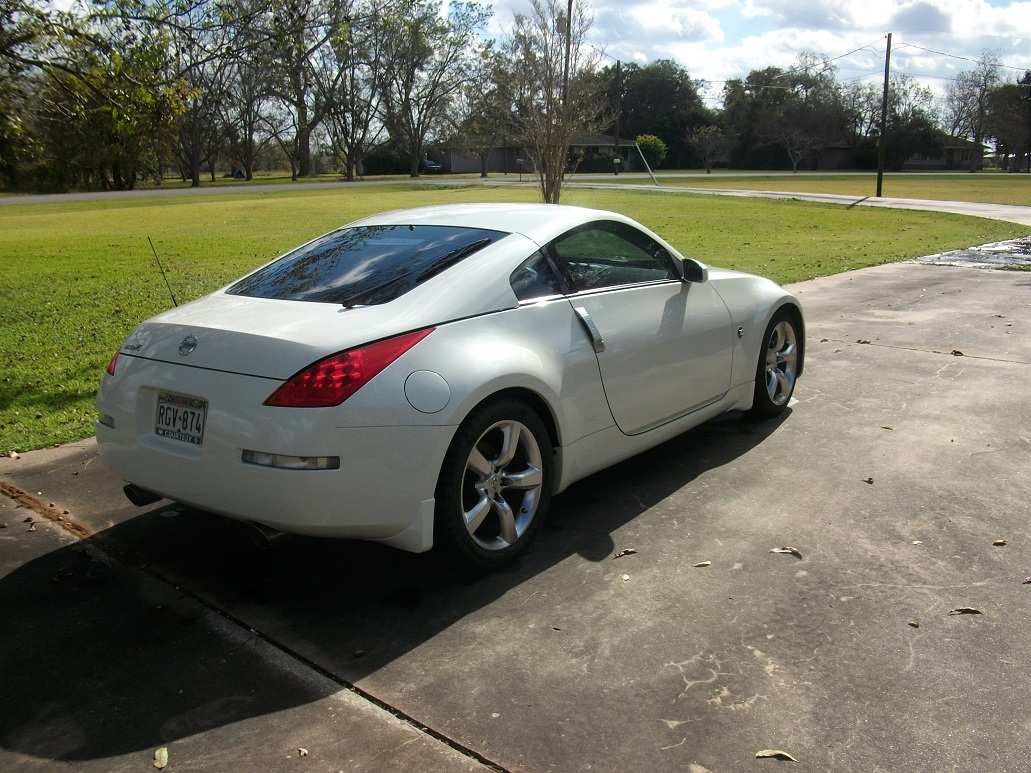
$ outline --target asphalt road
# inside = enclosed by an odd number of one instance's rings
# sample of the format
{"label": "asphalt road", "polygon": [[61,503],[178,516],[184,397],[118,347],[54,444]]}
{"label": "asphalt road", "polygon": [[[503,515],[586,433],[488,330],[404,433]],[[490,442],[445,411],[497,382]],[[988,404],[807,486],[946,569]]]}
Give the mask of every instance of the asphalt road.
{"label": "asphalt road", "polygon": [[[979,216],[1031,226],[1031,206],[1024,206],[955,201],[940,201],[883,197],[860,197],[829,194],[814,194],[803,191],[806,174],[783,174],[800,181],[798,192],[733,189],[734,174],[716,175],[727,180],[726,188],[663,186],[654,188],[666,192],[743,197],[782,198],[844,205],[912,209]],[[9,196],[0,198],[0,206],[110,198],[200,196],[274,190],[284,190],[284,185],[249,184],[195,188],[173,188],[107,192]],[[416,183],[428,185],[475,185],[538,187],[531,177],[523,180],[513,177],[493,177],[485,180],[474,179],[422,177],[418,179],[321,182],[299,182],[288,185],[290,190],[340,189],[350,187],[385,186]],[[640,189],[640,185],[622,182],[613,175],[574,175],[566,182],[566,187],[613,188]],[[624,180],[646,178],[642,173],[632,173],[619,176]],[[682,174],[681,179],[701,175]],[[920,173],[905,173],[910,177]]]}

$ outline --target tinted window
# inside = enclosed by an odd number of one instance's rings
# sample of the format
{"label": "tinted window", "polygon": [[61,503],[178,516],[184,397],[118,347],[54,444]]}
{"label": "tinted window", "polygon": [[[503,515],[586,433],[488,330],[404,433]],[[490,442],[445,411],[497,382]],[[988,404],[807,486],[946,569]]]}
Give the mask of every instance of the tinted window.
{"label": "tinted window", "polygon": [[317,301],[347,305],[366,305],[386,303],[404,294],[419,283],[437,274],[506,234],[495,231],[444,226],[368,226],[338,230],[294,251],[239,281],[227,290],[231,294],[285,300]]}
{"label": "tinted window", "polygon": [[558,267],[576,292],[623,285],[677,279],[670,254],[663,247],[645,234],[626,224],[608,221],[588,224],[566,234],[551,243],[551,253]]}
{"label": "tinted window", "polygon": [[544,254],[538,251],[513,272],[510,278],[511,285],[517,297],[521,301],[561,294],[563,291],[549,262]]}

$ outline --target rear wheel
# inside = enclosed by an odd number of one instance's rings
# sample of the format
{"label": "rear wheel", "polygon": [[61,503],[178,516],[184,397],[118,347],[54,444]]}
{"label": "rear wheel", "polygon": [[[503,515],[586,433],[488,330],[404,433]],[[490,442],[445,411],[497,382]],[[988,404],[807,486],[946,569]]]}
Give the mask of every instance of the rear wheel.
{"label": "rear wheel", "polygon": [[495,569],[509,561],[525,548],[541,525],[549,505],[553,483],[551,443],[548,432],[537,413],[522,401],[504,398],[483,404],[471,413],[460,426],[445,457],[437,485],[435,531],[441,546],[466,562],[480,568]]}
{"label": "rear wheel", "polygon": [[753,404],[750,414],[757,418],[768,418],[778,415],[787,407],[794,389],[800,353],[797,326],[793,316],[783,309],[776,314],[768,325],[759,354],[756,373]]}

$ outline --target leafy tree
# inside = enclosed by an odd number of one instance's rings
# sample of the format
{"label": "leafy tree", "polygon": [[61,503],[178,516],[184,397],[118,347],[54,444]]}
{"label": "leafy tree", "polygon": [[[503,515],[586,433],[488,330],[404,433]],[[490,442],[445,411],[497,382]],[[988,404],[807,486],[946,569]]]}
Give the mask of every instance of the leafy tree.
{"label": "leafy tree", "polygon": [[649,166],[653,169],[658,168],[666,158],[668,150],[666,143],[657,136],[645,134],[636,136],[636,142]]}
{"label": "leafy tree", "polygon": [[176,116],[182,113],[191,89],[174,71],[168,56],[168,32],[150,27],[142,6],[125,4],[107,8],[86,20],[86,32],[69,27],[65,30],[46,66],[44,84],[35,116],[41,146],[40,157],[52,171],[51,180],[63,185],[80,184],[90,188],[122,190],[133,188],[141,177],[156,170],[161,146],[168,144]]}
{"label": "leafy tree", "polygon": [[901,171],[904,162],[913,155],[935,156],[941,153],[941,138],[933,107],[934,99],[932,92],[918,83],[909,75],[891,76],[889,87],[887,123],[885,141],[885,159],[892,171]]}
{"label": "leafy tree", "polygon": [[666,59],[641,66],[632,63],[624,66],[618,78],[615,67],[604,68],[602,76],[614,92],[619,83],[618,103],[621,124],[634,133],[654,135],[667,144],[669,165],[674,168],[687,168],[698,161],[687,138],[695,128],[714,123],[715,115],[702,101],[701,92],[705,85],[704,81],[692,79],[688,71],[674,61]]}
{"label": "leafy tree", "polygon": [[784,71],[774,66],[761,70],[752,70],[744,81],[732,78],[725,84],[723,94],[724,109],[721,118],[722,127],[729,143],[729,165],[735,168],[775,168],[785,166],[786,159],[772,156],[766,148],[770,145],[769,130],[784,108],[790,97],[790,88],[784,79]]}
{"label": "leafy tree", "polygon": [[18,184],[18,164],[32,155],[32,142],[24,124],[24,117],[28,115],[34,84],[30,74],[40,63],[52,22],[51,13],[19,0],[0,0],[0,180],[12,184]]}
{"label": "leafy tree", "polygon": [[1026,153],[1031,159],[1031,70],[1014,84],[1005,84],[996,88],[989,94],[987,119],[985,129],[987,136],[995,139],[996,151],[1003,157],[1002,169],[1010,169],[1010,156],[1017,160]]}

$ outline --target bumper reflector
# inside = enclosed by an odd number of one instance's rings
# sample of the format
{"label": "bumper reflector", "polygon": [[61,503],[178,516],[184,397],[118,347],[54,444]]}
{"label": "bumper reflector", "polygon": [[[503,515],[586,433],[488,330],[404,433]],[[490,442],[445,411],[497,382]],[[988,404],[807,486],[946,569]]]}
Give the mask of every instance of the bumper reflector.
{"label": "bumper reflector", "polygon": [[242,454],[242,461],[246,463],[283,469],[298,470],[323,470],[340,469],[340,458],[336,456],[305,457],[284,455],[248,450],[244,450]]}

